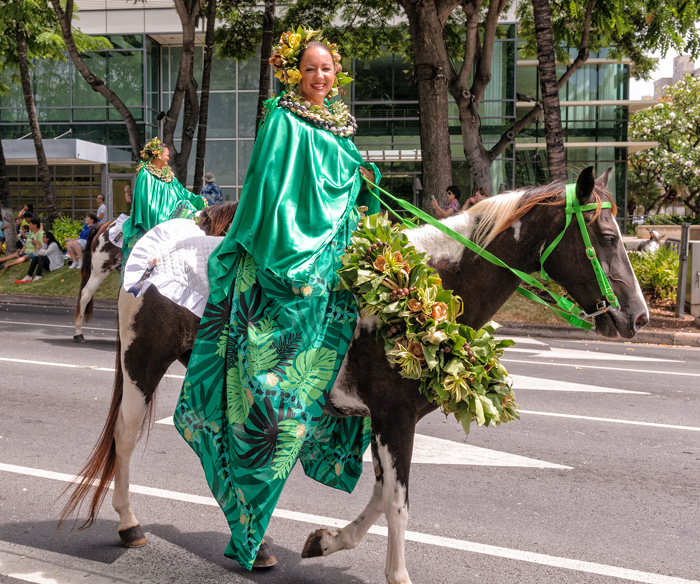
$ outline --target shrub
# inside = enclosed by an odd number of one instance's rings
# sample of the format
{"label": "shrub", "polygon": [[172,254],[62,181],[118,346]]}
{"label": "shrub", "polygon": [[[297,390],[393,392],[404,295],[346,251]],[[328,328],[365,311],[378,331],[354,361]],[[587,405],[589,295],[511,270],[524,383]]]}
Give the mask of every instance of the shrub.
{"label": "shrub", "polygon": [[83,227],[83,221],[75,221],[67,217],[61,217],[53,222],[52,231],[60,245],[65,251],[66,244],[66,240],[76,238],[78,237]]}
{"label": "shrub", "polygon": [[629,253],[631,263],[642,290],[648,294],[652,299],[676,301],[679,260],[677,254],[672,250],[662,246],[655,252],[642,255],[635,252]]}

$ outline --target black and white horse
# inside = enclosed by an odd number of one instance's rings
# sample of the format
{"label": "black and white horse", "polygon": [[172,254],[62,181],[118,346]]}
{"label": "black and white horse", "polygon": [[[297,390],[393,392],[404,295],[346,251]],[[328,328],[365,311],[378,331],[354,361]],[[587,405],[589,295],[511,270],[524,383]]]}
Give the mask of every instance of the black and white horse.
{"label": "black and white horse", "polygon": [[[404,543],[408,514],[409,475],[416,422],[435,409],[419,392],[417,382],[405,379],[388,363],[382,347],[376,342],[373,318],[361,320],[330,396],[334,414],[369,416],[373,425],[371,450],[376,480],[371,499],[359,517],[340,530],[320,529],[309,536],[302,553],[303,557],[325,556],[337,551],[354,548],[383,512],[389,525],[385,577],[390,584],[411,584],[405,563]],[[119,533],[126,546],[146,543],[129,497],[129,462],[140,432],[152,410],[154,393],[161,379],[175,359],[186,365],[197,333],[198,317],[170,301],[151,286],[138,299],[122,290],[119,299],[119,323],[117,363],[113,399],[104,430],[61,517],[67,517],[97,486],[91,497],[89,514],[83,528],[93,523],[112,479],[115,483],[112,503],[120,518]],[[487,199],[465,212],[444,220],[448,226],[480,244],[510,266],[528,274],[540,269],[540,255],[565,228],[563,185],[555,184],[516,191]],[[407,233],[413,246],[430,254],[446,288],[451,288],[465,300],[465,311],[460,320],[475,328],[488,322],[521,282],[517,276],[470,252],[432,226],[424,226]],[[584,212],[592,244],[618,299],[619,307],[595,316],[596,333],[601,336],[630,338],[649,321],[647,308],[622,242],[613,207]],[[571,225],[546,261],[547,274],[564,287],[586,312],[592,313],[602,299],[599,285],[586,254],[580,230]],[[611,200],[604,190],[608,175],[596,186],[591,167],[579,175],[576,190],[581,205]]]}
{"label": "black and white horse", "polygon": [[[77,343],[85,343],[82,329],[83,323],[91,320],[93,308],[93,296],[98,288],[111,272],[121,270],[122,260],[122,248],[111,242],[109,238],[109,230],[116,221],[112,221],[105,224],[94,226],[89,233],[86,241],[81,272],[81,281],[74,319],[74,326],[75,330],[73,339]],[[206,235],[216,236],[223,235],[230,225],[237,206],[237,202],[225,202],[206,208],[202,211],[199,225]]]}

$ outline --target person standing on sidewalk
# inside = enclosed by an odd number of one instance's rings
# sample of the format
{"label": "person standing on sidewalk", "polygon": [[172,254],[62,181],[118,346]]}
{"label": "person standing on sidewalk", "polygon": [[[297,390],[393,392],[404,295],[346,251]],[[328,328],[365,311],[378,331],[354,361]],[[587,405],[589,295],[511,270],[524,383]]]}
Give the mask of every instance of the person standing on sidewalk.
{"label": "person standing on sidewalk", "polygon": [[215,184],[215,177],[211,172],[207,172],[203,177],[205,184],[200,192],[201,196],[205,197],[209,205],[219,204],[223,202],[223,197],[222,192],[219,186]]}

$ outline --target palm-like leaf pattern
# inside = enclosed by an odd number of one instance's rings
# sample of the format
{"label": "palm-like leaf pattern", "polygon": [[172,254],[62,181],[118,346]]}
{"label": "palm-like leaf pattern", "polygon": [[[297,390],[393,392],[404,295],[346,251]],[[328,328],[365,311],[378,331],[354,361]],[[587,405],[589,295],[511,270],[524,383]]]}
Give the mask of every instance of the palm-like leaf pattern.
{"label": "palm-like leaf pattern", "polygon": [[278,436],[282,431],[278,424],[284,420],[294,419],[294,410],[286,408],[282,405],[275,409],[269,397],[265,397],[262,404],[254,403],[251,408],[247,422],[234,426],[234,433],[239,440],[248,446],[247,451],[239,453],[240,461],[246,461],[245,468],[260,468],[268,465],[274,456],[277,445]]}
{"label": "palm-like leaf pattern", "polygon": [[198,337],[204,340],[217,340],[227,323],[231,309],[230,299],[228,296],[225,300],[218,304],[207,303],[199,326]]}

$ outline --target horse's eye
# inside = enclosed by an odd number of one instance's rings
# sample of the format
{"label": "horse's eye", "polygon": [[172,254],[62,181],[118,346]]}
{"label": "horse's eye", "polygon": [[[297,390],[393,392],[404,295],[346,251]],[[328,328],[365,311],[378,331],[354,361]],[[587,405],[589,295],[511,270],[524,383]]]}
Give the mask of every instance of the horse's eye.
{"label": "horse's eye", "polygon": [[617,236],[615,235],[606,235],[602,238],[607,245],[612,246],[616,245],[617,241]]}

